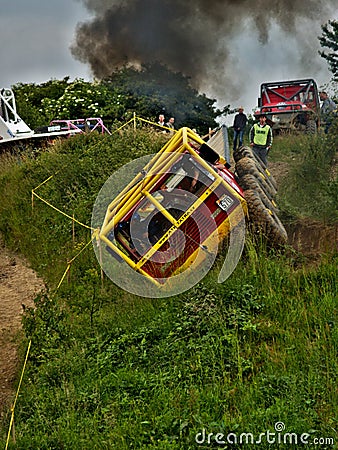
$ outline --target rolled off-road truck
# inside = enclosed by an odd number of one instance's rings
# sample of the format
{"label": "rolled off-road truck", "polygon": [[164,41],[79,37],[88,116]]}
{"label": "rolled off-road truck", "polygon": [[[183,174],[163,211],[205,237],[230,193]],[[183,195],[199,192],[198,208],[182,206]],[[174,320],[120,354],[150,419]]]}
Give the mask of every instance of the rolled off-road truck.
{"label": "rolled off-road truck", "polygon": [[[231,172],[229,162],[215,150],[214,143],[218,141],[216,135],[206,142],[190,128],[181,128],[168,142],[128,184],[120,192],[110,203],[99,226],[98,240],[102,245],[105,255],[100,254],[100,260],[106,260],[110,257],[119,262],[125,264],[160,287],[176,275],[199,265],[203,265],[215,248],[228,237],[232,227],[237,227],[244,220],[255,233],[259,233],[267,239],[271,246],[278,247],[283,246],[287,241],[287,234],[279,218],[275,198],[277,190],[276,182],[262,161],[255,156],[249,147],[242,147],[234,153],[235,167]],[[223,127],[219,132],[228,149],[227,136]]]}

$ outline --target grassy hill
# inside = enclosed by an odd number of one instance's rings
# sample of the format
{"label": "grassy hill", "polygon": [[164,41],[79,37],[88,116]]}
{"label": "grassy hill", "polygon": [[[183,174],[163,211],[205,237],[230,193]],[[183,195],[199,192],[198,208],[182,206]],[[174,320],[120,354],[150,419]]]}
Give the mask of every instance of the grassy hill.
{"label": "grassy hill", "polygon": [[[320,448],[332,448],[330,439],[337,443],[338,394],[337,389],[338,362],[337,255],[333,245],[314,265],[301,253],[291,247],[282,253],[266,249],[264,242],[255,242],[248,236],[243,256],[235,271],[224,284],[216,283],[222,256],[204,280],[180,296],[164,299],[148,299],[127,294],[106,278],[102,283],[99,266],[91,246],[85,247],[91,237],[88,229],[76,223],[74,228],[71,220],[37,199],[32,210],[31,190],[53,175],[38,191],[39,195],[82,223],[90,225],[91,212],[96,197],[105,180],[120,166],[142,155],[156,152],[163,144],[164,136],[151,132],[132,131],[114,136],[78,136],[44,151],[28,151],[20,156],[0,156],[0,232],[8,247],[26,256],[33,267],[45,280],[46,290],[35,300],[36,308],[27,310],[24,319],[25,340],[22,344],[22,355],[30,338],[33,343],[15,414],[16,444],[11,443],[9,448],[26,450],[49,449],[189,449],[219,447],[218,441],[226,440],[225,448],[298,448],[301,444],[306,448],[317,439],[327,439]],[[298,220],[315,220],[326,226],[337,222],[337,179],[333,163],[337,146],[335,133],[329,136],[309,137],[287,137],[276,139],[270,159],[272,167],[283,168],[284,176],[280,176],[279,200],[282,219],[290,225]],[[5,443],[9,419],[9,411],[0,429],[0,444]],[[62,283],[58,286],[70,259],[82,250]]]}

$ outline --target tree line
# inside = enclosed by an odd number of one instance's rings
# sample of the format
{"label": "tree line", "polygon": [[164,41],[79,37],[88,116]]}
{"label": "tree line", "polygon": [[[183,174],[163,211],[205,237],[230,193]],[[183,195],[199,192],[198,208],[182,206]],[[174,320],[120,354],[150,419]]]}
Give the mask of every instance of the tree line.
{"label": "tree line", "polygon": [[95,117],[101,117],[107,126],[113,126],[127,121],[132,118],[134,113],[144,118],[157,122],[158,114],[164,114],[166,118],[174,116],[177,127],[186,126],[193,128],[202,133],[206,133],[209,129],[217,126],[216,118],[220,115],[230,111],[229,105],[221,110],[215,107],[216,100],[212,99],[192,88],[189,82],[189,78],[180,73],[175,73],[159,63],[145,65],[139,70],[127,67],[115,72],[108,78],[98,81],[89,82],[82,79],[76,79],[71,82],[68,76],[61,80],[54,79],[38,85],[33,83],[27,84],[20,83],[13,86],[19,115],[33,128],[45,125],[54,119],[71,119]]}
{"label": "tree line", "polygon": [[[107,126],[111,127],[127,121],[135,114],[156,122],[159,114],[164,114],[166,118],[174,116],[177,127],[186,126],[196,129],[199,133],[204,134],[208,132],[209,128],[214,128],[218,125],[216,121],[217,117],[231,113],[230,105],[224,106],[221,110],[215,107],[216,99],[209,98],[192,87],[188,77],[180,73],[174,72],[158,62],[150,64],[144,65],[139,69],[125,67],[112,73],[108,78],[98,81],[89,82],[82,79],[76,79],[70,82],[70,76],[60,80],[53,79],[41,84],[31,83],[27,84],[19,83],[13,86],[16,98],[17,107],[19,114],[28,124],[33,129],[47,124],[54,119],[71,119],[95,117],[101,117]],[[318,37],[322,49],[318,52],[327,62],[333,75],[333,82],[338,80],[338,21],[331,20],[322,26],[322,35]]]}

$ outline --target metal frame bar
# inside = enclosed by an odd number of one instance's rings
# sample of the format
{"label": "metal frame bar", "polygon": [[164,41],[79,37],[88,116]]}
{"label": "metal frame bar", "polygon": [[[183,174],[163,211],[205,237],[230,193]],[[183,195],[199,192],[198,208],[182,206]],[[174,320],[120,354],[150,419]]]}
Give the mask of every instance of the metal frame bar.
{"label": "metal frame bar", "polygon": [[[141,273],[156,284],[161,285],[142,268],[172,235],[206,200],[221,184],[236,198],[240,201],[241,206],[246,210],[246,201],[239,195],[237,191],[224,180],[213,167],[208,164],[197,152],[193,147],[193,142],[201,146],[204,142],[198,135],[188,128],[184,127],[176,133],[148,163],[143,170],[139,173],[135,177],[109,205],[98,238],[104,242],[133,269]],[[150,191],[167,171],[185,151],[189,152],[201,166],[214,176],[214,180],[189,208],[183,213],[179,219],[175,219],[157,200]],[[116,246],[107,236],[111,231],[127,213],[133,209],[142,198],[147,198],[155,207],[159,211],[169,220],[172,225],[167,231],[136,263],[125,253]],[[183,267],[189,259],[189,262],[198,249],[184,262]],[[222,223],[224,224],[229,218]],[[233,214],[232,211],[229,216]]]}

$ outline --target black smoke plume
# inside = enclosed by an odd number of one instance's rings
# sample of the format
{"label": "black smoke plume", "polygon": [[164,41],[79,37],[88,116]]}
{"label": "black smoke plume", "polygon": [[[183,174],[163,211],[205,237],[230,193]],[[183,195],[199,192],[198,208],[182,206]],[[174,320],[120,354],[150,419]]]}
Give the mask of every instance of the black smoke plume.
{"label": "black smoke plume", "polygon": [[[192,86],[198,89],[207,87],[217,95],[223,89],[238,89],[240,74],[236,65],[236,56],[232,52],[232,39],[244,29],[252,31],[252,38],[263,45],[268,42],[271,28],[276,25],[287,35],[293,35],[304,42],[304,46],[300,46],[299,62],[305,64],[312,57],[307,53],[312,52],[317,55],[317,50],[306,41],[315,23],[320,25],[329,19],[337,0],[175,0],[82,0],[86,7],[94,15],[91,21],[78,24],[75,41],[71,49],[73,57],[89,65],[94,76],[99,79],[106,77],[116,70],[126,65],[138,67],[144,64],[159,62],[176,72],[180,72],[190,77]],[[317,40],[318,33],[314,32],[313,43]]]}

